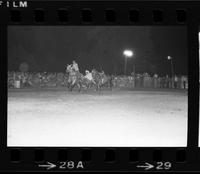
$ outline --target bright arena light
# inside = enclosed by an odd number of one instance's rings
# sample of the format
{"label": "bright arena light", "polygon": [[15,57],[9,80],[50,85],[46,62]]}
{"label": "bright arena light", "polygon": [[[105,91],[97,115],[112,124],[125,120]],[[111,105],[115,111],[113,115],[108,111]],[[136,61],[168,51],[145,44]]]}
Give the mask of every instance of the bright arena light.
{"label": "bright arena light", "polygon": [[167,59],[170,60],[171,58],[171,56],[168,56]]}
{"label": "bright arena light", "polygon": [[132,57],[133,56],[133,52],[130,50],[124,50],[123,54],[127,57]]}

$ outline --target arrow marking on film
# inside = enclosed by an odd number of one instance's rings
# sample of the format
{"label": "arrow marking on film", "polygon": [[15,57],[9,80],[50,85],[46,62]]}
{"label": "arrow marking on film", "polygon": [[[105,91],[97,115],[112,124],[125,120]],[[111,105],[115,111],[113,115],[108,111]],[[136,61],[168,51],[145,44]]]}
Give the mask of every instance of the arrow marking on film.
{"label": "arrow marking on film", "polygon": [[138,165],[135,167],[140,168],[145,168],[143,169],[148,170],[154,167],[154,165],[150,164],[146,162],[145,161],[145,165]]}
{"label": "arrow marking on film", "polygon": [[37,166],[42,167],[48,168],[46,169],[48,170],[56,167],[56,165],[52,163],[48,162],[46,163],[48,164],[41,164]]}

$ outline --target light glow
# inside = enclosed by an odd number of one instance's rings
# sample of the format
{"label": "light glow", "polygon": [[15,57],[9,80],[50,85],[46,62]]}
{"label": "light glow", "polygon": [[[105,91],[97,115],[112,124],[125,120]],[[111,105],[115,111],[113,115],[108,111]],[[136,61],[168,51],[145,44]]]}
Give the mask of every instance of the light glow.
{"label": "light glow", "polygon": [[133,56],[133,52],[130,50],[124,50],[123,54],[127,57],[132,57]]}
{"label": "light glow", "polygon": [[167,59],[170,60],[173,58],[170,56],[168,56]]}

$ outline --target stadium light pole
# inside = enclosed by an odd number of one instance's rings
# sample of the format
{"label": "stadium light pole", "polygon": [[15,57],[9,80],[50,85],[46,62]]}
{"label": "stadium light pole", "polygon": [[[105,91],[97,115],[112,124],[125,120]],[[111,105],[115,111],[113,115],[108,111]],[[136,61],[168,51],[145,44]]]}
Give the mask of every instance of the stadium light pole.
{"label": "stadium light pole", "polygon": [[167,59],[170,60],[171,64],[171,75],[173,79],[174,73],[174,69],[173,62],[173,58],[171,56],[167,56]]}
{"label": "stadium light pole", "polygon": [[133,56],[133,52],[130,50],[125,50],[124,49],[123,54],[125,57],[124,71],[124,75],[126,75],[127,63],[127,59],[132,57]]}

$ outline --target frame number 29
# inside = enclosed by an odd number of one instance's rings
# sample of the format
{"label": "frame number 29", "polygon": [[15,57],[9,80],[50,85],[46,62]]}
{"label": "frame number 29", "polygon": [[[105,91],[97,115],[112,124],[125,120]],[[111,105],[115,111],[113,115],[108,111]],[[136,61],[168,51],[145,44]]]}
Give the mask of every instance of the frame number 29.
{"label": "frame number 29", "polygon": [[172,166],[171,162],[157,162],[156,165],[157,163],[156,168],[158,170],[169,170]]}

